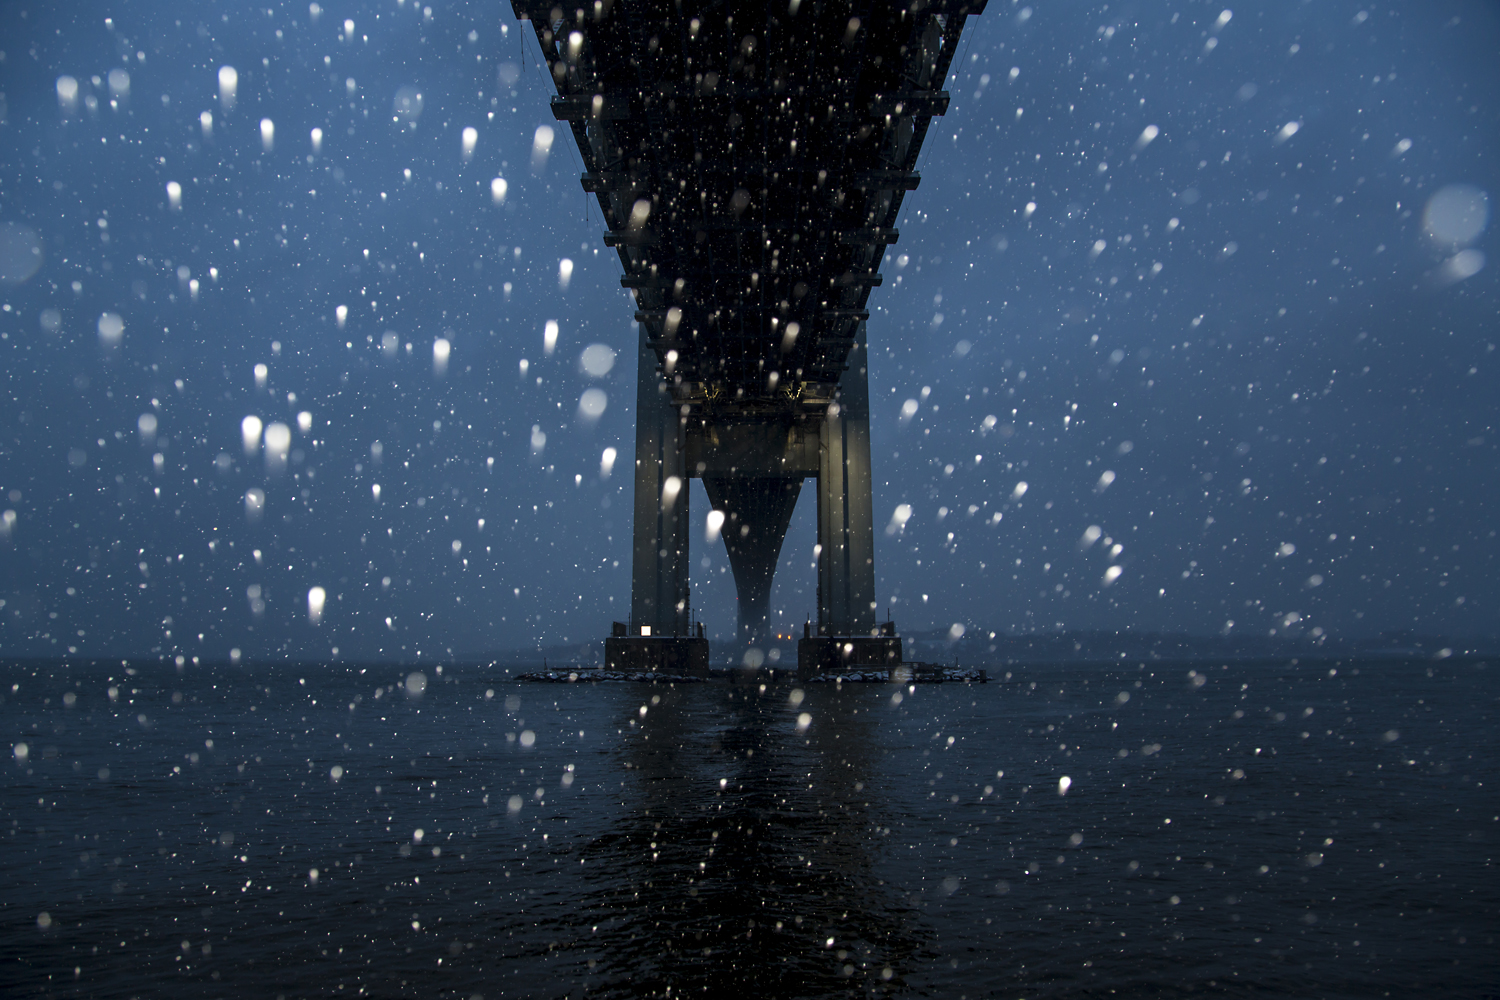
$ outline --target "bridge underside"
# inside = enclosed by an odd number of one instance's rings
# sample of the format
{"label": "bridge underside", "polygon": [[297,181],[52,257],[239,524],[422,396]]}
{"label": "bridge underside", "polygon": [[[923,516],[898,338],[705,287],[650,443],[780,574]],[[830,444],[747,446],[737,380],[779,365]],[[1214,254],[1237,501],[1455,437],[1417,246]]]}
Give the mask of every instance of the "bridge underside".
{"label": "bridge underside", "polygon": [[740,597],[740,639],[748,644],[764,639],[772,576],[802,482],[815,478],[818,492],[818,633],[827,636],[870,637],[879,632],[875,620],[866,307],[906,193],[920,185],[915,162],[931,122],[949,103],[943,84],[967,15],[980,13],[985,0],[921,0],[890,4],[784,0],[766,3],[677,0],[512,0],[517,16],[530,20],[557,87],[552,112],[571,129],[584,163],[583,188],[595,194],[638,308],[637,438],[631,632],[674,637],[690,636],[688,479],[702,477],[714,507],[725,513],[724,535]]}

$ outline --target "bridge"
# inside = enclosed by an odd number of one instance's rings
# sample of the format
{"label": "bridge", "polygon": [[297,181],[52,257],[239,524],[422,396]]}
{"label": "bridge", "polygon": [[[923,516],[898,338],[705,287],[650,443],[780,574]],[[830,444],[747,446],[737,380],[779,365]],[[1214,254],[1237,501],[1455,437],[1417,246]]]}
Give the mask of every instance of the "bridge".
{"label": "bridge", "polygon": [[945,113],[950,97],[942,88],[968,16],[981,13],[986,0],[708,2],[704,0],[511,0],[516,16],[531,23],[557,89],[551,112],[570,129],[584,163],[583,189],[595,195],[623,269],[622,286],[634,291],[639,328],[631,614],[605,643],[611,668],[701,672],[707,669],[708,643],[691,619],[688,479],[701,478],[722,528],[739,598],[738,639],[748,647],[765,641],[772,580],[795,504],[807,479],[817,486],[817,620],[799,644],[799,671],[901,662],[901,644],[892,623],[876,621],[866,307],[907,193],[918,188],[917,160],[933,116]]}

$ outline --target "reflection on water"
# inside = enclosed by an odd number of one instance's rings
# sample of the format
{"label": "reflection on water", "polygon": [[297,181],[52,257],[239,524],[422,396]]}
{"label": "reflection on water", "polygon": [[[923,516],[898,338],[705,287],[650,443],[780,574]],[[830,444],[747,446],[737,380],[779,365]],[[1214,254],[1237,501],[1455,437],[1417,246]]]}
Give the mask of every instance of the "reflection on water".
{"label": "reflection on water", "polygon": [[1478,663],[1035,667],[983,686],[810,685],[796,702],[792,685],[518,685],[484,669],[426,670],[420,685],[399,667],[176,670],[153,665],[130,675],[116,665],[6,668],[0,715],[14,736],[4,784],[0,966],[17,996],[668,996],[736,991],[758,995],[1093,996],[1202,993],[1367,996],[1403,989],[1482,997],[1500,978],[1496,945],[1494,680]]}
{"label": "reflection on water", "polygon": [[622,757],[630,774],[627,811],[582,850],[589,892],[585,908],[601,920],[597,938],[589,942],[606,972],[598,986],[608,994],[734,991],[751,980],[756,991],[775,996],[827,996],[852,986],[888,983],[919,954],[923,932],[916,910],[876,873],[877,819],[884,812],[870,779],[879,774],[882,754],[875,738],[871,699],[818,686],[800,707],[817,721],[800,735],[786,687],[763,692],[757,685],[731,686],[727,698],[699,686],[663,693]]}

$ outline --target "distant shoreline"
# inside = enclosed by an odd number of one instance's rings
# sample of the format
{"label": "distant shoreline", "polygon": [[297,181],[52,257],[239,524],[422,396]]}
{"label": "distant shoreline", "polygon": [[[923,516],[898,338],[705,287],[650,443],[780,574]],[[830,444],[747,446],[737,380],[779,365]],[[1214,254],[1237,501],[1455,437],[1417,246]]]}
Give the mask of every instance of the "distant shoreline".
{"label": "distant shoreline", "polygon": [[[131,675],[145,670],[200,673],[209,670],[319,669],[331,667],[361,671],[406,670],[499,671],[511,676],[547,669],[602,669],[602,662],[548,653],[545,657],[521,651],[480,658],[466,657],[440,661],[271,659],[251,660],[205,660],[178,668],[168,656],[156,655],[100,658],[88,657],[0,657],[0,671],[33,672],[63,668],[92,672],[113,672]],[[1272,655],[1262,654],[1151,656],[1055,656],[958,659],[959,667],[988,670],[992,680],[1006,680],[1004,672],[1033,668],[1065,666],[1081,670],[1160,668],[1195,668],[1225,666],[1257,666],[1311,669],[1337,668],[1344,665],[1398,665],[1429,666],[1439,663],[1479,664],[1500,659],[1500,651],[1445,647],[1449,655],[1413,650],[1353,650]],[[726,660],[712,665],[716,678],[737,668]],[[773,668],[778,675],[795,673],[794,661],[787,669]]]}

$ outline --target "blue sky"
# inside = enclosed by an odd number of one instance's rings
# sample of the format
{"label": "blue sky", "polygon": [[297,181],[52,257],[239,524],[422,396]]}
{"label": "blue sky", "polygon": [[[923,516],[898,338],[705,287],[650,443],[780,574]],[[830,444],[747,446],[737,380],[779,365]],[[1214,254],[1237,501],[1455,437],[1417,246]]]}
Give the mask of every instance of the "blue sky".
{"label": "blue sky", "polygon": [[[542,154],[551,84],[507,5],[385,3],[308,5],[119,3],[86,10],[15,2],[0,9],[0,518],[0,646],[13,655],[226,655],[405,659],[596,639],[628,608],[634,313],[565,131]],[[1027,5],[994,0],[968,27],[949,82],[952,108],[931,130],[900,232],[871,300],[878,595],[903,627],[1082,628],[1366,636],[1390,628],[1493,635],[1496,599],[1496,199],[1500,20],[1491,4],[1270,3],[1227,13],[1221,3]],[[784,551],[772,609],[790,627],[815,611],[811,490],[805,492]],[[693,602],[714,636],[732,635],[735,596],[722,546],[696,538]],[[249,416],[288,430],[285,461],[242,442]],[[609,372],[585,371],[579,356],[597,343],[618,353]],[[587,389],[608,399],[597,420],[579,411]],[[307,614],[311,588],[327,594],[320,622]],[[600,471],[605,448],[624,456],[610,477]],[[708,501],[694,485],[693,516],[701,525]]]}

